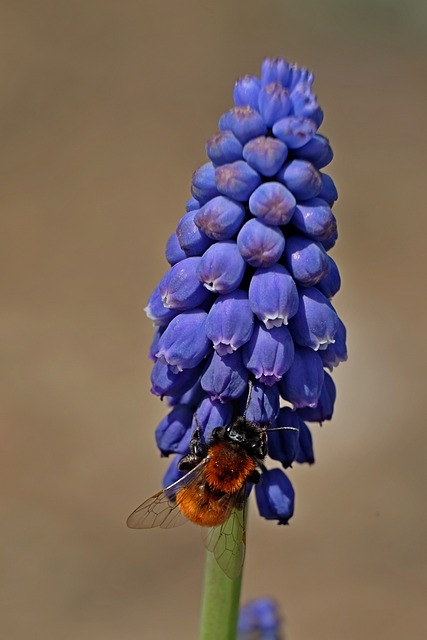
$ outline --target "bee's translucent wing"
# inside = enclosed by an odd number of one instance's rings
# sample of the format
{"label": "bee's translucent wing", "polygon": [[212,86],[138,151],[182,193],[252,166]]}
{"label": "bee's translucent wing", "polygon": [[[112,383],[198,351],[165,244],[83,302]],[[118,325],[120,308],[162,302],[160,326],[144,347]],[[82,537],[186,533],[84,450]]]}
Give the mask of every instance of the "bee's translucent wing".
{"label": "bee's translucent wing", "polygon": [[240,576],[242,571],[244,560],[246,547],[245,518],[247,502],[245,498],[242,506],[242,501],[245,496],[246,489],[244,488],[238,497],[231,499],[229,505],[229,514],[227,520],[220,526],[202,530],[202,535],[206,548],[213,553],[216,560],[219,566],[231,580]]}
{"label": "bee's translucent wing", "polygon": [[146,500],[130,514],[127,520],[127,526],[134,529],[145,529],[159,527],[166,529],[176,527],[184,524],[189,521],[181,512],[175,498],[177,492],[190,483],[197,480],[203,472],[207,457],[194,468],[181,478],[163,490],[155,494]]}

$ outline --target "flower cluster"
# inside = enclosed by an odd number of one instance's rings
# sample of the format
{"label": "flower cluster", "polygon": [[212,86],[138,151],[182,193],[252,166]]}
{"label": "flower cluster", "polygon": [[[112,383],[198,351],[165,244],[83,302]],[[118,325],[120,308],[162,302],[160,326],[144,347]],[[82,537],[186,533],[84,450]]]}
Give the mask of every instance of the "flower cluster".
{"label": "flower cluster", "polygon": [[[306,422],[322,422],[332,417],[336,388],[328,371],[347,358],[345,328],[330,301],[341,285],[337,265],[328,253],[337,240],[337,225],[332,209],[338,195],[331,177],[322,170],[334,157],[327,138],[317,132],[324,115],[312,90],[313,73],[281,59],[263,61],[260,78],[247,75],[234,83],[234,106],[219,119],[219,130],[205,145],[209,161],[194,172],[187,209],[167,243],[166,254],[170,267],[151,296],[145,311],[157,329],[150,352],[154,363],[151,377],[153,394],[167,398],[171,409],[156,431],[156,442],[163,455],[187,453],[196,414],[207,441],[214,427],[227,425],[245,410],[250,379],[253,383],[246,419],[262,424],[297,428],[269,433],[269,456],[287,468],[293,462],[314,463],[311,433]],[[262,516],[285,524],[293,512],[294,494],[290,481],[280,468],[265,471],[255,493]],[[165,484],[180,477],[175,460],[165,476]]]}
{"label": "flower cluster", "polygon": [[239,614],[238,627],[238,640],[278,640],[282,637],[282,620],[279,614],[278,606],[276,602],[270,598],[264,597],[249,602],[242,607]]}

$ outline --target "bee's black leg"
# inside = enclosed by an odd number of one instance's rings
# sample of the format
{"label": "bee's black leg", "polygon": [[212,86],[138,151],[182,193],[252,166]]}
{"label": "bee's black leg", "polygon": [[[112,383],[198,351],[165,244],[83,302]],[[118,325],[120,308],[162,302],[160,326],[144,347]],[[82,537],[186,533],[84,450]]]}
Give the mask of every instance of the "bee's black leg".
{"label": "bee's black leg", "polygon": [[186,455],[179,461],[178,466],[179,470],[188,471],[192,469],[200,463],[202,459],[206,457],[207,451],[207,446],[201,441],[202,435],[202,430],[196,414],[193,415],[196,423],[196,427],[191,438],[189,447],[190,449],[190,453]]}
{"label": "bee's black leg", "polygon": [[247,479],[254,484],[258,484],[260,480],[261,475],[259,471],[257,470],[255,470],[251,472]]}

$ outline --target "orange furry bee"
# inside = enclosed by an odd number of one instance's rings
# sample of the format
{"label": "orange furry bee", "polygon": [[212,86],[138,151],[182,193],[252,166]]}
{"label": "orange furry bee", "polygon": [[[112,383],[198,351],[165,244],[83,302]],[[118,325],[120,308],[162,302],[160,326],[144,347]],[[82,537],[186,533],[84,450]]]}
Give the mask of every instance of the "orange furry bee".
{"label": "orange furry bee", "polygon": [[[190,443],[190,453],[181,458],[178,464],[179,471],[188,471],[183,477],[145,501],[128,517],[127,524],[130,528],[141,529],[156,527],[171,528],[183,524],[188,520],[204,528],[203,535],[206,547],[213,553],[221,569],[231,579],[238,577],[242,570],[245,551],[245,510],[248,494],[248,483],[259,483],[260,473],[264,468],[263,461],[267,454],[267,431],[273,430],[248,421],[244,414],[227,426],[215,428],[208,443],[203,443],[201,428],[195,415],[196,427]],[[283,429],[299,430],[292,427],[279,427]]]}

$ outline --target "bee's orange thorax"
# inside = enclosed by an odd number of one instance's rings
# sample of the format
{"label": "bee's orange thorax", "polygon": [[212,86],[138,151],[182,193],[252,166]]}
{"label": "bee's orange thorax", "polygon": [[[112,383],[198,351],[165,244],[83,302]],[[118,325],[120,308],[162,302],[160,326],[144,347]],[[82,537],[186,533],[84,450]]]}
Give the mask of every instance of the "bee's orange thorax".
{"label": "bee's orange thorax", "polygon": [[256,466],[256,461],[240,449],[232,447],[230,445],[219,442],[211,445],[208,452],[209,460],[206,466],[205,475],[207,484],[213,489],[227,494],[239,491],[243,486],[251,472],[255,470]]}

